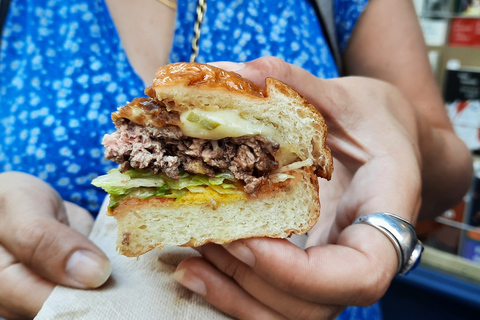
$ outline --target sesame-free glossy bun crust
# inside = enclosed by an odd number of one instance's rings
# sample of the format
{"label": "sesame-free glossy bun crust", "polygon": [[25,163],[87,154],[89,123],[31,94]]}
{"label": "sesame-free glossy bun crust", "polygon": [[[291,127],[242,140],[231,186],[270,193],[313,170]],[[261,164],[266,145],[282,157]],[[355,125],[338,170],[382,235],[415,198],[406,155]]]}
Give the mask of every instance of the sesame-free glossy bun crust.
{"label": "sesame-free glossy bun crust", "polygon": [[264,97],[264,91],[261,87],[236,73],[223,70],[206,64],[194,63],[177,63],[171,64],[164,67],[160,67],[157,72],[156,77],[153,84],[153,88],[164,88],[170,86],[182,86],[195,87],[204,89],[225,90],[232,92],[258,97]]}

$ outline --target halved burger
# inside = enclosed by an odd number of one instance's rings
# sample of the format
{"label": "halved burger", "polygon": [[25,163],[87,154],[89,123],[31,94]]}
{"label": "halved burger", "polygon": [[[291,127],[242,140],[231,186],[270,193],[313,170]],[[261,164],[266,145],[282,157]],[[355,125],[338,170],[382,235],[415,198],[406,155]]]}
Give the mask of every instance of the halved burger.
{"label": "halved burger", "polygon": [[238,75],[209,65],[196,63],[178,63],[159,68],[152,86],[144,90],[148,97],[136,98],[111,115],[117,131],[104,137],[105,157],[119,164],[119,168],[95,179],[93,184],[104,189],[110,194],[109,215],[114,216],[118,223],[117,245],[121,255],[138,256],[156,248],[171,246],[198,246],[210,242],[221,244],[244,238],[257,237],[270,237],[283,238],[307,232],[317,221],[320,213],[318,177],[330,179],[333,169],[332,156],[325,144],[327,128],[324,120],[318,111],[301,96],[287,85],[272,78],[267,78],[265,89]]}

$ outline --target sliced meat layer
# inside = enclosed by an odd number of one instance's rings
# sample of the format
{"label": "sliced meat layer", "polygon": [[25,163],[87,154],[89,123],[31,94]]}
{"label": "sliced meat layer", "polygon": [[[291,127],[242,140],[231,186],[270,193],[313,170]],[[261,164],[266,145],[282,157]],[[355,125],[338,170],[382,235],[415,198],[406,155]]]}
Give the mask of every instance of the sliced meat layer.
{"label": "sliced meat layer", "polygon": [[245,192],[252,195],[266,180],[269,173],[279,167],[275,157],[279,149],[279,144],[259,135],[234,138],[226,138],[219,140],[207,140],[183,136],[181,131],[176,125],[168,125],[163,127],[143,126],[134,123],[126,119],[118,119],[116,123],[117,131],[104,137],[103,143],[106,148],[105,157],[120,164],[120,170],[123,172],[130,169],[138,169],[147,170],[156,173],[162,173],[173,179],[180,179],[181,170],[192,173],[213,176],[218,173],[229,171],[233,173],[235,178],[245,182]]}

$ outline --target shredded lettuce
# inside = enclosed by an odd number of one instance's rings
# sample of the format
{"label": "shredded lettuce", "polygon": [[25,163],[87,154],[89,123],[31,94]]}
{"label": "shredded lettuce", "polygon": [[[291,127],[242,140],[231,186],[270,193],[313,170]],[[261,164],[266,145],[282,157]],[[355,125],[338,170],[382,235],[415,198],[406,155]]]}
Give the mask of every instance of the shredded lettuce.
{"label": "shredded lettuce", "polygon": [[169,194],[167,187],[153,188],[140,187],[134,188],[128,190],[128,191],[121,194],[110,194],[110,202],[109,204],[110,208],[115,208],[119,204],[122,199],[131,198],[138,198],[143,200],[155,196],[168,197],[172,197],[176,194]]}
{"label": "shredded lettuce", "polygon": [[104,189],[110,196],[110,208],[116,207],[122,199],[129,198],[134,198],[145,199],[155,196],[170,198],[179,199],[189,191],[195,193],[199,193],[206,192],[206,187],[209,187],[221,194],[229,194],[242,191],[236,189],[235,185],[231,183],[237,181],[232,173],[228,172],[218,174],[214,177],[209,177],[205,175],[192,174],[185,172],[180,175],[181,179],[177,180],[172,179],[162,174],[155,174],[150,172],[139,170],[130,170],[122,173],[117,169],[109,171],[107,174],[98,177],[92,181],[93,185]]}
{"label": "shredded lettuce", "polygon": [[104,189],[108,193],[112,195],[122,195],[128,192],[129,189],[141,187],[162,187],[165,185],[165,181],[162,175],[145,174],[139,170],[130,170],[123,174],[117,169],[112,169],[107,174],[98,177],[92,181],[93,185]]}
{"label": "shredded lettuce", "polygon": [[309,158],[303,161],[298,161],[282,167],[276,172],[285,172],[298,169],[307,166],[309,166],[313,165],[313,160]]}
{"label": "shredded lettuce", "polygon": [[217,193],[222,194],[233,194],[241,192],[244,192],[239,190],[233,185],[223,184],[221,185],[210,185],[209,187],[217,192]]}
{"label": "shredded lettuce", "polygon": [[[110,208],[115,208],[119,204],[121,200],[131,198],[146,199],[152,197],[162,197],[175,199],[177,200],[183,197],[187,192],[196,193],[207,193],[209,188],[222,195],[240,193],[245,192],[234,184],[237,180],[231,172],[219,173],[214,177],[198,174],[191,174],[187,172],[182,172],[178,180],[171,179],[163,174],[155,174],[147,171],[139,170],[130,170],[122,173],[117,169],[112,169],[107,174],[98,177],[92,181],[93,185],[104,189],[110,196]],[[288,179],[294,178],[294,176],[280,172],[270,174],[270,180],[275,183],[282,182]]]}
{"label": "shredded lettuce", "polygon": [[291,175],[283,173],[272,173],[274,174],[270,174],[269,179],[274,183],[284,182],[285,181],[292,178],[296,178],[292,175]]}

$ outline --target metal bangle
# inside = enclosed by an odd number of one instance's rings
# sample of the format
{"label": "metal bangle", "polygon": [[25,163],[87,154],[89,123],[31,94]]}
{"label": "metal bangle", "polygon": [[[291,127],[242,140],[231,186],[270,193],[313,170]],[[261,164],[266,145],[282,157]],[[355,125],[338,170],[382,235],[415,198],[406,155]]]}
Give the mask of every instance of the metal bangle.
{"label": "metal bangle", "polygon": [[415,227],[407,220],[397,215],[386,212],[380,212],[363,215],[357,218],[353,223],[354,224],[360,223],[369,225],[377,229],[387,236],[396,249],[398,262],[397,274],[402,275],[415,268],[420,261],[420,258],[423,251],[423,246],[417,237]]}

